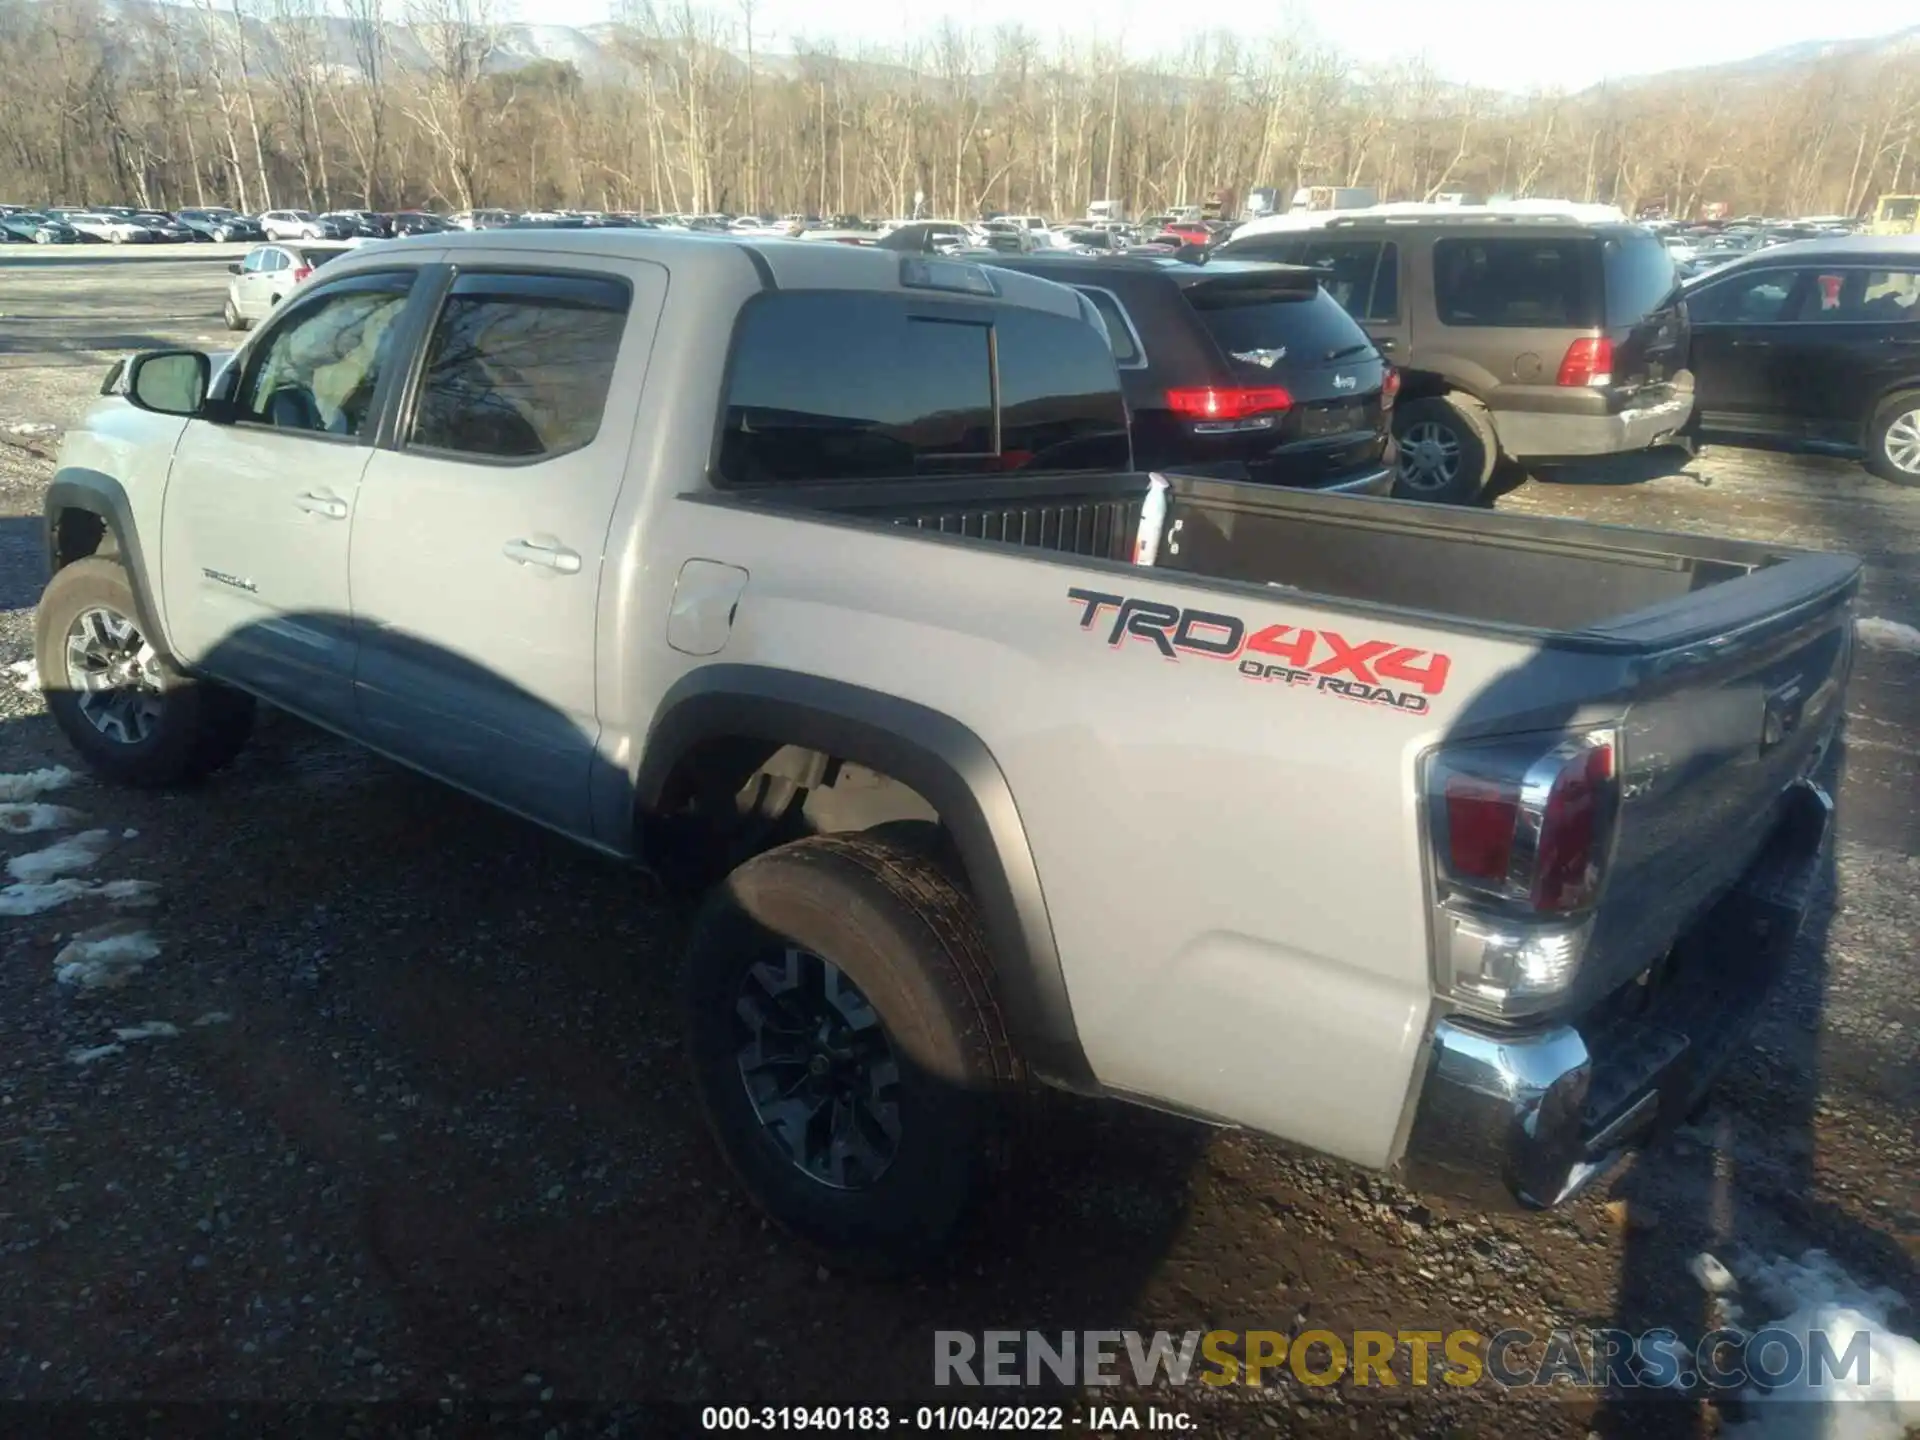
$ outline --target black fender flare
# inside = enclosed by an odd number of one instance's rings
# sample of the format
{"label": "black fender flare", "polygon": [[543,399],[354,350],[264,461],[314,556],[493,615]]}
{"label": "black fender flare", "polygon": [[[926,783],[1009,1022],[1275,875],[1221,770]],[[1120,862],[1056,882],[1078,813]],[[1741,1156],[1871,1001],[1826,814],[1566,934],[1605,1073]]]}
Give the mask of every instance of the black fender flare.
{"label": "black fender flare", "polygon": [[975,733],[952,717],[905,699],[856,685],[765,666],[718,664],[692,670],[667,691],[650,728],[636,778],[635,798],[641,809],[656,809],[677,763],[703,740],[717,736],[737,736],[805,747],[873,768],[915,789],[937,810],[959,849],[991,944],[1001,991],[1016,1042],[1030,1070],[1052,1084],[1092,1094],[1098,1088],[1080,1043],[1037,867],[1011,788],[992,752]]}
{"label": "black fender flare", "polygon": [[85,467],[69,466],[58,469],[42,500],[49,576],[61,569],[60,518],[64,512],[76,510],[97,515],[115,543],[118,559],[127,573],[139,609],[143,635],[169,660],[173,659],[156,602],[140,536],[134,522],[131,504],[120,481],[104,473]]}

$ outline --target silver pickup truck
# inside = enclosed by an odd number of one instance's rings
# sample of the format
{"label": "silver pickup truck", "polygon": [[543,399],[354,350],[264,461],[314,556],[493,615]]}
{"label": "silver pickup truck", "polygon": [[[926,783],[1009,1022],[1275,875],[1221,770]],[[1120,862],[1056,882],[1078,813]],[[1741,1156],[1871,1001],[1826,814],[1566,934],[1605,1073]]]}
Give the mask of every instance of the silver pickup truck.
{"label": "silver pickup truck", "polygon": [[116,366],[102,404],[65,442],[45,506],[52,575],[38,614],[38,668],[54,717],[102,775],[141,786],[196,780],[240,751],[258,698],[593,846],[709,890],[685,953],[686,1042],[710,1128],[750,1192],[787,1227],[824,1245],[907,1261],[943,1243],[998,1152],[1008,1099],[1034,1080],[1266,1132],[1484,1204],[1554,1205],[1700,1098],[1785,960],[1816,877],[1831,808],[1813,776],[1844,712],[1857,561],[1710,539],[1130,472],[1126,414],[1101,320],[1076,291],[963,261],[842,247],[610,231],[432,236],[364,247],[279,308],[232,358],[152,351]]}

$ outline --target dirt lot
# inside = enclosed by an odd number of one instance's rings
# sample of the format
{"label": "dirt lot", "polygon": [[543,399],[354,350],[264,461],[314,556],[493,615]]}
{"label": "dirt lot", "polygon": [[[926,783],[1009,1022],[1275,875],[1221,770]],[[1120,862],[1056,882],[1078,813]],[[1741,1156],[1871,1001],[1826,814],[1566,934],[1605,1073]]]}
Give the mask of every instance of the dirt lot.
{"label": "dirt lot", "polygon": [[[1218,1135],[1132,1109],[1049,1101],[1034,1119],[1035,1143],[947,1270],[911,1284],[838,1275],[771,1232],[736,1192],[699,1128],[677,1054],[669,971],[684,920],[621,869],[283,718],[268,717],[238,765],[191,795],[126,794],[80,780],[49,796],[118,838],[93,875],[157,882],[159,955],[123,990],[88,994],[54,983],[52,959],[69,933],[113,915],[99,896],[0,924],[0,1399],[452,1401],[898,1401],[927,1394],[935,1329],[1387,1329],[1669,1325],[1691,1338],[1715,1320],[1688,1262],[1707,1249],[1734,1268],[1748,1325],[1796,1307],[1753,1266],[1821,1247],[1835,1257],[1830,1299],[1879,1309],[1899,1332],[1920,1332],[1920,1002],[1913,977],[1920,894],[1920,653],[1865,648],[1852,692],[1833,882],[1802,943],[1794,975],[1700,1122],[1593,1196],[1551,1216],[1488,1217],[1421,1201],[1376,1178],[1248,1136]],[[161,343],[227,343],[217,317],[225,276],[219,261],[8,266],[0,256],[0,666],[26,658],[42,570],[36,516],[58,428],[77,421],[114,354]],[[1849,549],[1870,563],[1861,614],[1920,626],[1920,495],[1877,483],[1846,462],[1714,450],[1606,472],[1539,477],[1499,503],[1525,510]],[[1503,1396],[1491,1388],[1372,1395],[1281,1380],[1258,1392],[1157,1394],[1219,1433],[1565,1436],[1711,1433],[1740,1407]],[[71,760],[35,696],[0,677],[0,774]],[[83,1063],[73,1058],[148,1020],[178,1026]],[[0,837],[0,856],[36,851],[55,835]]]}

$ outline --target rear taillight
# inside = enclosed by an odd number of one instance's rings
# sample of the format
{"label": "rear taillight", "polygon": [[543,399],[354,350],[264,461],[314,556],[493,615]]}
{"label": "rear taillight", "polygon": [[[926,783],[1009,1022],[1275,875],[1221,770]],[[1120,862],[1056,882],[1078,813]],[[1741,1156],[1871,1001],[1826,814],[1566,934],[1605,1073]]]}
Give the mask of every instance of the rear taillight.
{"label": "rear taillight", "polygon": [[313,273],[313,266],[300,266],[293,271],[293,279],[294,283],[298,283],[304,280]]}
{"label": "rear taillight", "polygon": [[1288,410],[1293,403],[1290,393],[1281,387],[1207,387],[1168,390],[1165,397],[1167,408],[1181,418],[1193,421],[1237,421]]}
{"label": "rear taillight", "polygon": [[1402,383],[1400,373],[1391,366],[1387,366],[1384,371],[1381,394],[1382,409],[1390,409],[1395,402],[1400,391]]}
{"label": "rear taillight", "polygon": [[1551,1003],[1573,982],[1612,850],[1620,799],[1618,739],[1610,730],[1552,738],[1535,736],[1447,747],[1429,757],[1426,776],[1429,835],[1435,886],[1437,981],[1444,992],[1465,1004],[1506,1016]]}
{"label": "rear taillight", "polygon": [[1611,340],[1605,337],[1583,337],[1573,341],[1568,348],[1559,369],[1556,382],[1560,387],[1603,387],[1610,384],[1613,355]]}

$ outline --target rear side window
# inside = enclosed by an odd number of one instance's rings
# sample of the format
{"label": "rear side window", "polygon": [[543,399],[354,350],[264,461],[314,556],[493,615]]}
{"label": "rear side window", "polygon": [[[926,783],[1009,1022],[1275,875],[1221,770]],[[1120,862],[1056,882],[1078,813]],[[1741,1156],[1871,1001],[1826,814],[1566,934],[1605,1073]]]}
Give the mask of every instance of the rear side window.
{"label": "rear side window", "polygon": [[1145,357],[1136,341],[1128,318],[1119,302],[1109,291],[1089,289],[1082,291],[1099,316],[1106,330],[1114,359],[1119,365],[1130,366],[1142,364]]}
{"label": "rear side window", "polygon": [[506,460],[538,460],[561,455],[591,443],[599,428],[629,304],[628,286],[616,280],[593,276],[471,272],[460,275],[448,294],[429,341],[409,445],[417,447]]}
{"label": "rear side window", "polygon": [[1231,361],[1270,374],[1279,361],[1310,365],[1371,350],[1373,344],[1351,315],[1324,289],[1257,288],[1201,284],[1188,287],[1185,294],[1223,352]]}
{"label": "rear side window", "polygon": [[[975,474],[1032,468],[1123,468],[1126,463],[1126,419],[1111,352],[1093,323],[1011,307],[930,302],[884,293],[797,291],[762,296],[745,308],[736,330],[718,464],[724,483],[751,485]],[[822,358],[820,336],[836,337],[831,357]]]}
{"label": "rear side window", "polygon": [[1866,272],[1861,290],[1861,307],[1863,312],[1858,318],[1865,320],[1920,321],[1920,269],[1904,270],[1874,270]]}
{"label": "rear side window", "polygon": [[1664,244],[1650,233],[1634,231],[1608,236],[1602,243],[1606,323],[1613,327],[1635,325],[1661,306],[1673,292],[1678,278],[1672,256]]}
{"label": "rear side window", "polygon": [[1478,238],[1442,238],[1433,246],[1436,308],[1443,325],[1470,327],[1590,328],[1603,322],[1593,238],[1585,236],[1514,237]]}

